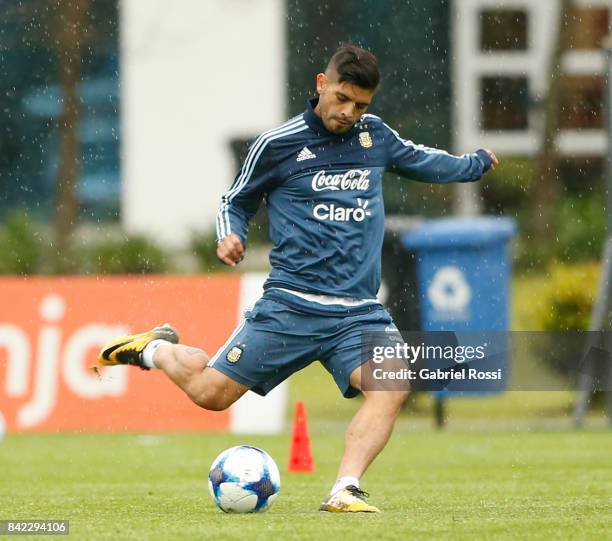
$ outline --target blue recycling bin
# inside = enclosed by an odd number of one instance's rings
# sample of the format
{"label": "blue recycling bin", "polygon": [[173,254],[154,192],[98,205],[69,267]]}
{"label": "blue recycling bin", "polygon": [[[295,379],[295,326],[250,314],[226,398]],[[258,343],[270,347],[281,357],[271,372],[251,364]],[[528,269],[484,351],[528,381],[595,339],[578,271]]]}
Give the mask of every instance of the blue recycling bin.
{"label": "blue recycling bin", "polygon": [[451,336],[457,345],[463,343],[474,346],[480,343],[486,344],[487,358],[474,360],[469,366],[492,369],[492,363],[503,372],[502,380],[488,381],[451,381],[435,391],[446,395],[455,391],[461,394],[475,392],[498,392],[506,387],[509,375],[508,366],[509,294],[511,263],[508,244],[518,228],[511,218],[487,217],[432,219],[401,238],[404,247],[415,254],[418,297],[420,302],[421,331],[447,331],[447,333],[430,333],[434,335]]}

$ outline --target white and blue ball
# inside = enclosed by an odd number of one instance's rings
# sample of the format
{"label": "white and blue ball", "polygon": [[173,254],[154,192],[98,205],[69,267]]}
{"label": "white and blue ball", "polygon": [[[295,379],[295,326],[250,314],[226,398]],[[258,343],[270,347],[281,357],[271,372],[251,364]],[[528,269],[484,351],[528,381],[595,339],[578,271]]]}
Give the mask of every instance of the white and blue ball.
{"label": "white and blue ball", "polygon": [[244,513],[261,512],[267,510],[277,498],[280,488],[280,474],[276,463],[268,453],[256,447],[241,445],[224,450],[214,461],[210,469],[208,486],[212,498],[220,509],[228,513]]}

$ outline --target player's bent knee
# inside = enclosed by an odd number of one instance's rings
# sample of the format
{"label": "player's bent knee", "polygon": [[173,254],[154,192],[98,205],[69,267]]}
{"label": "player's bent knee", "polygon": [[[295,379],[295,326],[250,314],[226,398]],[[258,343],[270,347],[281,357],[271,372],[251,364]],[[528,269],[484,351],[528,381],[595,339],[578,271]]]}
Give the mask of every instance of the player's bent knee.
{"label": "player's bent knee", "polygon": [[225,386],[207,382],[200,386],[200,388],[191,393],[188,393],[193,402],[204,409],[212,411],[223,411],[233,404],[239,396],[232,393]]}
{"label": "player's bent knee", "polygon": [[388,391],[384,392],[387,405],[393,409],[400,409],[403,405],[408,397],[410,391],[406,390],[398,390],[394,391]]}
{"label": "player's bent knee", "polygon": [[248,391],[249,387],[238,382],[219,370],[206,366],[203,370],[201,369],[191,378],[190,385],[184,389],[191,400],[197,405],[205,409],[213,411],[221,411],[226,409],[239,399],[242,395]]}
{"label": "player's bent knee", "polygon": [[202,375],[198,383],[198,387],[188,394],[194,403],[203,408],[212,411],[222,411],[226,409],[230,406],[248,390],[248,388],[231,380],[226,376],[218,371],[206,369]]}
{"label": "player's bent knee", "polygon": [[410,389],[403,389],[399,390],[378,391],[369,393],[364,393],[368,399],[376,402],[377,406],[389,410],[399,410],[407,399],[410,393]]}
{"label": "player's bent knee", "polygon": [[226,394],[217,391],[213,389],[209,389],[200,393],[190,396],[191,400],[197,405],[204,409],[211,411],[223,411],[233,404],[235,400]]}
{"label": "player's bent knee", "polygon": [[410,389],[405,389],[403,390],[397,391],[398,395],[396,398],[397,402],[400,408],[405,402],[410,394]]}

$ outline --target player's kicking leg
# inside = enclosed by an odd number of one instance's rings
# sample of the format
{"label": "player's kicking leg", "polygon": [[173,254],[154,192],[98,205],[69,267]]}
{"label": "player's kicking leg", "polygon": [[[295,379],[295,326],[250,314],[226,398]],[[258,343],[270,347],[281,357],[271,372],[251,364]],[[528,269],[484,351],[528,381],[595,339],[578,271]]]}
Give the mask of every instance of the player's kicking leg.
{"label": "player's kicking leg", "polygon": [[320,510],[332,512],[379,512],[379,509],[367,503],[366,499],[369,495],[359,488],[359,480],[368,467],[388,442],[397,416],[409,392],[405,390],[363,390],[361,386],[361,368],[357,368],[350,374],[350,383],[352,387],[362,390],[365,400],[348,427],[345,437],[345,447],[336,482],[330,493],[321,504]]}
{"label": "player's kicking leg", "polygon": [[217,411],[227,408],[247,391],[248,387],[236,381],[219,371],[208,367],[209,358],[203,350],[196,348],[178,344],[178,333],[167,323],[144,333],[122,337],[112,341],[105,345],[99,356],[99,363],[107,366],[123,364],[137,366],[143,369],[158,368],[164,371],[172,381],[180,387],[194,403],[206,409]]}

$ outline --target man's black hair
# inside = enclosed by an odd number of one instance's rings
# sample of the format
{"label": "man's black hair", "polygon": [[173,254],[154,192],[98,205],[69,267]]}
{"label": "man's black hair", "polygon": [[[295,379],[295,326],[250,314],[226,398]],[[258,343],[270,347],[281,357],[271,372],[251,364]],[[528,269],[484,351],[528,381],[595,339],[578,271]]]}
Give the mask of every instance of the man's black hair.
{"label": "man's black hair", "polygon": [[377,87],[380,81],[380,75],[377,58],[371,52],[354,45],[349,44],[341,46],[335,51],[328,64],[327,69],[334,69],[338,74],[339,78],[339,82],[344,82],[355,85],[361,88],[374,91]]}

